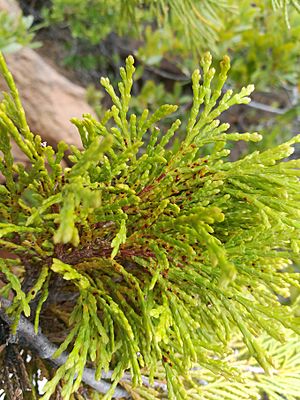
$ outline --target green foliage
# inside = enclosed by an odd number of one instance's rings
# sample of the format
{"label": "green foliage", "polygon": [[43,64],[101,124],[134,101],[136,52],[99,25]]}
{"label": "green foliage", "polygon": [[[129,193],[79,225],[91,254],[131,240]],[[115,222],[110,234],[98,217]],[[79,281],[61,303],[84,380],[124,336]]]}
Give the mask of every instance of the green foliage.
{"label": "green foliage", "polygon": [[[250,357],[242,342],[237,340],[232,345],[232,352],[226,356],[225,361],[238,370],[241,375],[242,381],[229,380],[220,375],[216,376],[213,372],[208,369],[196,367],[190,372],[191,378],[186,382],[187,390],[187,395],[189,399],[217,400],[259,399],[268,397],[268,400],[282,400],[282,392],[287,399],[299,399],[300,359],[298,350],[299,340],[297,336],[288,336],[287,342],[284,344],[271,338],[266,337],[262,337],[262,341],[263,345],[272,356],[273,367],[270,375],[266,375],[264,370]],[[153,390],[151,398],[147,392],[149,399],[153,400],[159,398],[160,394],[159,390]],[[141,397],[144,395],[143,388],[137,388],[136,391]],[[286,355],[287,353],[291,355],[287,359]]]}
{"label": "green foliage", "polygon": [[248,2],[242,2],[239,8],[239,15],[232,15],[224,19],[224,28],[220,34],[222,41],[218,49],[219,52],[229,51],[233,56],[232,76],[232,80],[237,83],[250,80],[255,83],[258,90],[268,90],[289,85],[295,85],[299,84],[300,78],[297,66],[299,62],[300,44],[298,39],[300,34],[300,14],[295,10],[291,10],[290,14],[291,28],[286,30],[284,19],[280,19],[279,15],[267,6],[264,1],[256,1],[255,7],[249,8]]}
{"label": "green foliage", "polygon": [[[163,58],[173,63],[187,75],[194,69],[199,53],[209,50],[218,58],[225,53],[232,53],[234,62],[231,79],[238,83],[250,80],[263,90],[273,85],[277,86],[288,83],[293,85],[299,83],[299,74],[297,66],[299,61],[299,48],[300,6],[298,1],[269,1],[259,0],[251,4],[247,0],[214,2],[210,0],[189,1],[167,0],[158,2],[150,0],[142,2],[134,0],[105,1],[101,0],[54,0],[49,8],[44,8],[44,15],[49,24],[62,23],[67,24],[73,37],[96,45],[111,32],[136,36],[144,40],[137,52],[139,60],[148,65],[159,65]],[[104,61],[92,51],[83,58],[77,57],[72,53],[67,59],[68,65],[90,69],[98,69]],[[194,53],[194,62],[191,57]]]}
{"label": "green foliage", "polygon": [[[126,33],[141,33],[143,25],[155,21],[155,26],[165,29],[172,37],[172,41],[179,37],[184,40],[186,46],[191,50],[216,49],[216,44],[220,39],[220,33],[224,27],[224,20],[232,15],[238,16],[241,3],[226,0],[218,2],[210,0],[199,0],[195,1],[185,0],[165,0],[159,1],[147,0],[143,1],[133,0],[106,1],[102,0],[53,0],[50,6],[44,9],[44,15],[49,23],[63,22],[68,24],[73,37],[87,40],[94,44],[98,42],[111,32]],[[262,7],[269,10],[283,10],[286,24],[290,27],[289,16],[292,7],[299,12],[300,6],[298,0],[284,1],[271,0],[266,2],[262,1],[253,4],[253,7]],[[249,2],[242,2],[242,6],[249,8]]]}
{"label": "green foliage", "polygon": [[300,4],[299,0],[272,0],[271,2],[274,10],[279,9],[283,9],[284,13],[285,20],[288,27],[290,27],[289,14],[289,6],[291,6],[295,8],[299,13],[300,11]]}
{"label": "green foliage", "polygon": [[[218,32],[217,46],[212,48],[210,44],[205,42],[202,46],[205,50],[210,49],[217,58],[226,53],[231,54],[233,60],[231,80],[237,87],[241,87],[243,81],[252,81],[260,91],[289,84],[295,85],[299,83],[299,72],[298,67],[300,50],[299,46],[300,14],[295,10],[290,10],[289,17],[291,24],[291,28],[287,30],[284,18],[280,18],[280,11],[274,12],[269,3],[262,0],[258,0],[249,7],[249,1],[242,0],[234,12],[222,14],[222,24]],[[139,48],[137,53],[139,60],[146,64],[159,66],[160,62],[164,59],[174,64],[184,75],[195,68],[195,61],[191,57],[190,49],[182,39],[184,35],[183,27],[177,24],[178,35],[175,35],[173,24],[157,31],[149,26],[145,29],[144,35],[145,43]]]}
{"label": "green foliage", "polygon": [[[0,69],[10,89],[0,106],[1,152],[0,170],[6,181],[1,190],[0,220],[2,228],[1,246],[17,255],[17,259],[2,259],[0,269],[8,282],[2,294],[14,293],[12,305],[8,311],[16,324],[21,313],[28,316],[32,300],[39,294],[36,328],[40,319],[44,334],[62,330],[57,324],[57,314],[64,321],[65,333],[55,357],[68,348],[69,358],[46,385],[43,400],[48,400],[61,380],[62,396],[66,400],[79,389],[86,364],[95,366],[98,379],[104,371],[112,370],[112,387],[103,398],[110,399],[117,384],[128,370],[132,379],[121,383],[135,399],[156,399],[161,389],[142,386],[145,374],[151,383],[167,380],[168,399],[226,398],[226,391],[233,397],[257,397],[263,390],[274,400],[279,398],[278,390],[283,388],[289,399],[296,400],[295,381],[299,375],[299,358],[294,352],[300,330],[295,305],[283,305],[278,300],[278,295],[288,298],[291,286],[300,289],[299,273],[290,271],[289,264],[299,261],[300,229],[299,212],[300,160],[287,160],[300,140],[300,136],[262,152],[256,151],[234,162],[229,161],[228,143],[242,140],[256,142],[262,138],[258,133],[228,133],[229,125],[218,120],[224,111],[236,104],[247,104],[254,87],[250,85],[235,93],[224,88],[230,66],[229,57],[224,57],[216,74],[210,54],[205,54],[201,61],[201,76],[198,68],[192,75],[193,103],[185,122],[177,119],[164,132],[160,131],[161,122],[177,110],[177,105],[164,104],[151,114],[146,108],[139,116],[130,109],[134,69],[133,57],[127,57],[125,68],[120,69],[121,80],[117,92],[106,77],[100,81],[114,103],[99,122],[89,115],[73,120],[80,134],[84,150],[71,147],[72,167],[62,168],[60,164],[67,146],[61,142],[56,152],[31,133],[11,75],[1,56]],[[30,169],[14,163],[10,143],[12,138],[28,157]],[[265,374],[290,362],[297,368],[295,375],[287,374],[272,382]],[[172,147],[171,143],[182,121],[186,126],[184,139]],[[262,377],[244,367],[258,362]],[[275,341],[289,341],[283,351]],[[239,336],[242,344],[231,344]]]}
{"label": "green foliage", "polygon": [[[221,19],[222,13],[227,12],[229,7],[228,2],[224,1],[217,3],[211,0],[192,1],[164,0],[159,2],[151,0],[142,1],[136,0],[121,0],[117,1],[91,0],[78,0],[74,1],[66,0],[53,0],[51,7],[44,10],[44,15],[49,23],[66,22],[70,28],[73,37],[83,38],[95,44],[97,43],[112,31],[120,33],[126,31],[126,33],[138,33],[144,23],[148,23],[155,19],[158,26],[166,26],[170,23],[174,26],[179,23],[184,29],[184,35],[189,47],[194,46],[199,49],[199,37],[206,41],[209,46],[213,46],[217,38],[217,31],[222,24]],[[127,23],[131,20],[131,24]]]}
{"label": "green foliage", "polygon": [[12,16],[4,11],[0,11],[0,51],[7,53],[13,52],[18,50],[24,46],[36,46],[39,44],[37,42],[33,44],[32,41],[34,37],[33,30],[29,28],[31,28],[33,21],[33,17],[29,16]]}
{"label": "green foliage", "polygon": [[117,2],[113,1],[93,0],[81,1],[83,0],[54,0],[51,5],[51,9],[44,9],[44,17],[51,23],[55,23],[64,21],[67,22],[74,38],[79,37],[84,38],[94,44],[98,42],[114,29],[117,29],[119,18],[125,6],[125,2],[121,1]]}

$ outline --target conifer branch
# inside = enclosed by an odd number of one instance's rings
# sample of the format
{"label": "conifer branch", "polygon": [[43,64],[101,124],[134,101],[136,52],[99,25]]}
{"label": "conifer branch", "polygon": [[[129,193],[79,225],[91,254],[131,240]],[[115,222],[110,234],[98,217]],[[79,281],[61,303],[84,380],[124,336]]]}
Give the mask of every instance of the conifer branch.
{"label": "conifer branch", "polygon": [[[3,59],[0,66],[10,90],[0,105],[0,121],[2,131],[0,169],[6,180],[0,191],[1,212],[0,233],[2,244],[16,253],[17,259],[0,259],[0,271],[6,283],[0,293],[4,297],[14,293],[12,305],[5,310],[11,319],[11,331],[16,332],[31,312],[30,303],[39,296],[35,317],[35,330],[39,325],[39,314],[44,315],[43,303],[58,293],[77,295],[73,302],[56,302],[55,311],[71,329],[52,357],[58,360],[70,351],[45,386],[43,400],[50,400],[59,382],[63,381],[62,398],[69,400],[87,378],[87,365],[96,365],[95,377],[104,379],[103,370],[113,370],[105,399],[111,399],[120,380],[128,393],[155,400],[155,389],[166,392],[162,386],[153,388],[152,381],[167,382],[169,399],[199,398],[203,391],[207,400],[207,387],[201,386],[193,368],[199,366],[217,376],[224,376],[224,382],[233,380],[239,392],[241,371],[232,359],[225,358],[240,331],[248,359],[251,355],[265,372],[274,369],[267,345],[261,338],[263,334],[280,342],[290,330],[299,335],[300,331],[295,308],[278,302],[278,294],[288,299],[291,286],[300,289],[299,273],[290,269],[290,263],[298,264],[300,251],[299,190],[300,160],[286,160],[300,142],[300,135],[269,150],[253,153],[232,163],[228,158],[230,151],[225,143],[232,141],[258,141],[262,137],[256,133],[228,133],[229,124],[219,122],[219,116],[233,105],[249,103],[253,85],[245,86],[238,94],[229,89],[222,93],[230,66],[229,57],[223,57],[218,74],[213,67],[211,54],[205,54],[192,77],[193,102],[188,118],[174,121],[164,135],[160,135],[159,122],[176,111],[178,106],[164,104],[152,114],[146,108],[140,116],[131,112],[130,102],[135,60],[129,56],[120,71],[121,78],[117,91],[106,77],[100,81],[114,103],[99,122],[89,115],[73,120],[79,131],[84,150],[72,147],[72,167],[63,169],[60,165],[65,146],[56,152],[49,146],[43,146],[41,138],[30,133],[14,82]],[[10,141],[12,137],[31,161],[31,169],[26,171],[14,163]],[[184,121],[185,136],[180,144],[171,146],[173,136]],[[293,381],[284,380],[285,390],[293,394]],[[252,393],[253,376],[249,376],[247,392]],[[53,325],[46,327],[52,331],[60,327],[52,317]],[[150,387],[146,387],[142,373],[149,376]],[[286,346],[284,355],[291,354]],[[131,372],[128,381],[125,371]]]}
{"label": "conifer branch", "polygon": [[[57,367],[63,365],[67,362],[69,355],[65,350],[59,357],[52,359],[53,354],[58,350],[57,346],[50,342],[46,336],[42,334],[40,330],[36,335],[34,325],[28,321],[25,317],[21,316],[17,329],[16,334],[11,334],[6,342],[17,344],[24,346],[32,351],[41,358],[49,361]],[[98,380],[95,379],[95,370],[89,368],[85,368],[82,377],[83,382],[100,393],[106,393],[112,385],[104,379],[110,379],[112,375],[112,370],[102,374],[102,379]],[[0,300],[0,318],[10,326],[11,326],[13,322],[4,311],[13,304],[8,300],[1,297]],[[121,398],[128,397],[128,393],[122,387],[116,387],[113,397],[116,398]]]}

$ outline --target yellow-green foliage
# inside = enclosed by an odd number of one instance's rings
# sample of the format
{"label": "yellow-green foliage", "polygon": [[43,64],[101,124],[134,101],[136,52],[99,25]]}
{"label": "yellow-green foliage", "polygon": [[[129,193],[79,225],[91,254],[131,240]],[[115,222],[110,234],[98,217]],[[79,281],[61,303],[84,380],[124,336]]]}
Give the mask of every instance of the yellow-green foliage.
{"label": "yellow-green foliage", "polygon": [[[231,348],[230,342],[240,332],[249,357],[254,357],[265,371],[272,370],[272,360],[260,335],[283,341],[293,332],[300,334],[299,321],[292,306],[282,305],[278,300],[278,295],[288,297],[290,286],[299,287],[299,274],[290,269],[290,263],[299,261],[300,227],[299,160],[288,160],[300,136],[264,152],[254,152],[235,162],[228,161],[227,141],[258,141],[261,137],[256,133],[227,133],[230,125],[217,120],[223,111],[236,104],[248,104],[253,85],[244,88],[238,93],[222,90],[230,67],[228,56],[223,58],[218,74],[211,66],[211,56],[207,53],[201,60],[201,70],[193,72],[193,105],[187,117],[185,138],[179,145],[172,147],[172,140],[181,123],[177,118],[165,133],[159,130],[160,121],[176,111],[177,105],[163,105],[151,115],[146,109],[139,118],[129,110],[133,83],[134,63],[132,56],[127,58],[125,68],[120,69],[121,79],[117,93],[106,77],[100,80],[114,103],[100,122],[85,114],[82,120],[74,119],[82,140],[83,150],[72,147],[72,168],[62,168],[60,164],[67,146],[61,142],[56,152],[30,132],[14,83],[1,56],[0,67],[10,90],[0,105],[1,157],[0,169],[6,181],[1,187],[0,228],[1,245],[19,257],[15,259],[1,259],[0,269],[9,283],[0,291],[4,297],[11,291],[15,296],[8,312],[15,320],[14,329],[21,314],[29,316],[31,301],[37,300],[35,327],[53,301],[57,312],[67,320],[64,338],[56,356],[68,348],[69,361],[58,369],[53,379],[46,384],[43,400],[49,399],[59,381],[63,379],[62,397],[67,400],[80,386],[83,370],[87,363],[95,367],[98,378],[103,370],[113,370],[113,385],[104,399],[111,398],[114,388],[127,370],[131,373],[133,386],[142,384],[142,375],[147,375],[152,383],[156,379],[167,379],[168,399],[205,398],[205,389],[192,368],[200,368],[239,383],[241,370],[226,357]],[[14,162],[10,144],[13,138],[31,163],[28,169]],[[158,398],[150,390],[142,390],[140,398],[151,399]],[[43,326],[44,333],[50,333],[57,321],[54,317],[52,322]],[[29,280],[32,284],[23,292],[20,283]],[[55,300],[58,291],[63,300]]]}
{"label": "yellow-green foliage", "polygon": [[31,43],[34,37],[31,27],[33,21],[33,17],[29,16],[12,16],[7,13],[9,12],[0,11],[0,51],[7,53],[13,52],[19,50],[24,46],[36,47],[38,44],[37,42]]}

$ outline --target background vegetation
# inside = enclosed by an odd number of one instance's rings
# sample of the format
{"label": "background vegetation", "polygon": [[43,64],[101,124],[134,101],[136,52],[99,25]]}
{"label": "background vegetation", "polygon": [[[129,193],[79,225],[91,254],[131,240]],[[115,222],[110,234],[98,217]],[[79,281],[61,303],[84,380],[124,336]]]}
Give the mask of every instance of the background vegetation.
{"label": "background vegetation", "polygon": [[[130,54],[134,54],[138,62],[137,86],[139,94],[136,104],[146,105],[151,109],[155,109],[166,99],[173,103],[179,104],[191,98],[190,85],[190,75],[198,64],[199,55],[208,50],[212,52],[216,63],[225,54],[231,55],[232,63],[232,72],[227,86],[240,89],[244,82],[251,82],[255,84],[256,90],[251,108],[235,108],[229,117],[233,130],[251,128],[269,133],[259,145],[262,149],[275,140],[281,140],[296,132],[299,118],[299,82],[300,26],[299,3],[295,1],[288,2],[259,0],[251,3],[244,0],[240,2],[231,1],[215,2],[207,0],[203,1],[167,1],[157,2],[82,0],[73,1],[55,0],[50,3],[26,1],[22,2],[25,12],[34,13],[36,22],[46,24],[37,37],[45,41],[45,52],[54,47],[53,54],[59,64],[64,65],[79,82],[88,88],[88,98],[101,115],[99,84],[98,80],[99,70],[114,82],[123,59]],[[182,108],[177,112],[184,113],[186,109]],[[54,38],[56,45],[50,45]]]}

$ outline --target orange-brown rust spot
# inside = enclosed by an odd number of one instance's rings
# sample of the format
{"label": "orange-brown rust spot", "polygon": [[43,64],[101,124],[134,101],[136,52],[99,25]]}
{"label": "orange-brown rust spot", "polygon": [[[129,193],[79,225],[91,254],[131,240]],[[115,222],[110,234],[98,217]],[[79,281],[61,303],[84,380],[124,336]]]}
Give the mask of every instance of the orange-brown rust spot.
{"label": "orange-brown rust spot", "polygon": [[169,270],[165,270],[162,272],[162,276],[166,279],[168,276]]}
{"label": "orange-brown rust spot", "polygon": [[149,185],[144,188],[142,190],[139,194],[140,195],[144,193],[148,192],[152,190],[154,186],[153,185]]}
{"label": "orange-brown rust spot", "polygon": [[164,173],[160,175],[156,180],[158,182],[159,182],[167,175]]}
{"label": "orange-brown rust spot", "polygon": [[168,362],[168,358],[164,355],[162,357],[164,363],[167,363]]}

